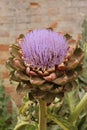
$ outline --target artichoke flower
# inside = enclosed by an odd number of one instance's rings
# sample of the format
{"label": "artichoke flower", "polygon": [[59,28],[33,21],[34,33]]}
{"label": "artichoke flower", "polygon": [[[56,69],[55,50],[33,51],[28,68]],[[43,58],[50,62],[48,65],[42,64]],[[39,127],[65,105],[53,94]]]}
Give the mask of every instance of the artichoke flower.
{"label": "artichoke flower", "polygon": [[66,91],[70,91],[75,84],[75,81],[82,72],[83,68],[83,64],[82,63],[84,55],[82,50],[78,42],[74,40],[70,37],[69,40],[65,35],[52,31],[54,30],[45,29],[41,29],[43,30],[36,30],[28,32],[25,36],[21,34],[18,39],[16,44],[12,44],[9,49],[10,53],[10,57],[7,61],[7,65],[10,69],[10,79],[14,81],[18,82],[17,91],[20,92],[24,91],[29,93],[30,97],[36,99],[42,99],[49,103],[53,101],[55,97],[59,97],[59,98],[63,97]]}

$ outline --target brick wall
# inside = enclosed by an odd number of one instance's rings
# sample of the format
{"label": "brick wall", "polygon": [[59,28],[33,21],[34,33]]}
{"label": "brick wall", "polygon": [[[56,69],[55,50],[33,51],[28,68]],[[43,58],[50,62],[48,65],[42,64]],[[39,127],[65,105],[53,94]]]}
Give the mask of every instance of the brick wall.
{"label": "brick wall", "polygon": [[8,72],[5,66],[5,62],[9,55],[8,51],[9,45],[9,44],[14,43],[17,36],[21,33],[25,33],[30,29],[46,28],[50,26],[52,26],[53,27],[55,31],[61,31],[69,33],[75,37],[76,39],[79,33],[80,35],[81,31],[81,25],[84,18],[87,13],[87,0],[0,0],[0,74],[0,78],[4,78],[5,82],[6,90],[8,94],[12,96],[12,97],[16,102],[18,105],[20,101],[19,99],[22,98],[16,93],[15,88],[16,90],[15,85],[10,85],[9,83],[8,76]]}

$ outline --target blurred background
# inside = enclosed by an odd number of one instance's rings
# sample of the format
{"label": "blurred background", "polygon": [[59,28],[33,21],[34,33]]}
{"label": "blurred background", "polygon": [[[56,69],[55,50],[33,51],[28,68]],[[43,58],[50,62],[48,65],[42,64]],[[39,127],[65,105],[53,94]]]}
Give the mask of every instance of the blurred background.
{"label": "blurred background", "polygon": [[9,56],[9,50],[8,52],[9,46],[10,44],[15,43],[16,38],[17,38],[20,33],[24,33],[25,34],[28,30],[35,29],[39,29],[51,27],[56,31],[59,32],[69,33],[71,35],[76,39],[78,39],[79,38],[81,34],[82,24],[85,17],[87,13],[87,0],[12,0],[0,0],[0,79],[4,79],[5,86],[6,90],[6,93],[11,96],[18,106],[20,106],[22,101],[21,100],[21,95],[17,94],[16,89],[16,85],[14,84],[10,84],[9,79],[9,73],[5,65],[5,63]]}

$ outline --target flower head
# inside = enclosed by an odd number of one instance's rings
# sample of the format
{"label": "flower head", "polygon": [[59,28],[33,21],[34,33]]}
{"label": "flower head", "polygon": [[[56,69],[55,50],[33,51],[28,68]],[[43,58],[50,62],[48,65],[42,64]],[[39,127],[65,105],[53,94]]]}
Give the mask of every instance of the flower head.
{"label": "flower head", "polygon": [[22,50],[25,63],[26,63],[35,68],[39,68],[46,69],[53,67],[56,65],[58,65],[62,63],[66,55],[67,50],[68,46],[67,42],[65,38],[62,34],[59,34],[53,31],[44,29],[42,30],[36,30],[29,33],[25,35],[24,39],[23,40],[20,45]]}
{"label": "flower head", "polygon": [[66,91],[70,91],[75,83],[76,83],[75,79],[82,73],[83,67],[83,62],[84,54],[78,42],[73,39],[68,35],[63,35],[50,30],[42,29],[44,30],[38,30],[32,31],[26,34],[25,36],[21,34],[18,38],[17,44],[14,44],[10,46],[10,52],[11,56],[9,58],[6,63],[9,68],[10,66],[10,79],[19,83],[17,87],[17,91],[19,92],[24,91],[28,92],[31,96],[29,97],[33,97],[36,99],[42,99],[49,103],[53,101],[55,97],[61,98],[64,94]]}

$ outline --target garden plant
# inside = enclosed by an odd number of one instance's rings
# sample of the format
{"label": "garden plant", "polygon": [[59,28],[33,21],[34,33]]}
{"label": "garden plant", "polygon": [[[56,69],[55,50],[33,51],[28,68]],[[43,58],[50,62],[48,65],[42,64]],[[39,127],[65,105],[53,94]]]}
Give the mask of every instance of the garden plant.
{"label": "garden plant", "polygon": [[[16,43],[11,45],[9,50],[10,52],[10,56],[6,64],[10,71],[10,80],[18,82],[17,91],[18,92],[25,92],[26,94],[24,98],[24,104],[20,109],[20,115],[18,118],[18,122],[14,129],[15,130],[86,130],[87,128],[87,99],[86,86],[87,80],[86,82],[87,73],[86,75],[87,49],[86,40],[83,36],[82,38],[83,39],[79,41],[74,40],[69,34],[64,34],[56,32],[51,29],[47,28],[49,29],[35,30],[30,31],[25,35],[21,34],[18,38],[16,42]],[[83,29],[82,36],[87,32]],[[84,25],[86,23],[87,26],[87,21],[84,21]]]}

